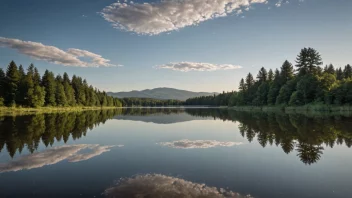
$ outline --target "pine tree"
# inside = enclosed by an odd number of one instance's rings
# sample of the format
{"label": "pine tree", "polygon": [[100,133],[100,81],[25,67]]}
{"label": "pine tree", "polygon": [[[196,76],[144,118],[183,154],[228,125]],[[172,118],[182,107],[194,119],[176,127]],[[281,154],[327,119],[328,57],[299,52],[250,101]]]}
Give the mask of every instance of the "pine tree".
{"label": "pine tree", "polygon": [[324,69],[324,73],[333,74],[334,75],[336,71],[335,70],[333,65],[331,64],[327,65],[326,65]]}
{"label": "pine tree", "polygon": [[268,74],[265,68],[263,67],[262,67],[259,72],[257,76],[257,78],[260,83],[262,82],[266,82],[268,77]]}
{"label": "pine tree", "polygon": [[1,67],[0,70],[0,106],[3,106],[4,105],[5,89],[6,83],[5,85],[6,80],[6,76],[5,73]]}
{"label": "pine tree", "polygon": [[19,75],[18,90],[16,94],[16,104],[19,105],[25,105],[26,95],[27,90],[26,85],[26,81],[25,83],[26,77],[26,73],[25,75],[24,69],[22,65],[20,65],[19,68]]}
{"label": "pine tree", "polygon": [[336,79],[338,80],[342,80],[344,78],[344,74],[341,68],[340,68],[336,70]]}
{"label": "pine tree", "polygon": [[239,90],[241,91],[245,91],[246,90],[246,86],[243,78],[242,78],[239,85]]}
{"label": "pine tree", "polygon": [[56,106],[56,96],[55,98],[56,89],[55,78],[53,73],[46,70],[42,78],[42,86],[44,87],[45,91],[45,105],[48,106]]}
{"label": "pine tree", "polygon": [[279,71],[279,70],[276,69],[274,79],[269,89],[267,103],[269,105],[274,105],[276,102],[277,97],[279,94],[279,93],[281,86],[281,75]]}
{"label": "pine tree", "polygon": [[59,82],[61,81],[56,81],[56,91],[55,95],[56,101],[56,105],[61,106],[65,106],[67,105],[67,101],[65,93],[64,86]]}
{"label": "pine tree", "polygon": [[249,89],[253,86],[255,82],[253,78],[253,75],[250,73],[249,72],[246,78],[246,83],[245,84],[247,89]]}
{"label": "pine tree", "polygon": [[322,65],[322,60],[320,55],[315,49],[311,48],[303,48],[300,53],[297,57],[296,62],[296,67],[298,67],[297,71],[298,71],[300,76],[302,76],[306,74],[316,74],[317,72],[317,67],[321,65]]}
{"label": "pine tree", "polygon": [[347,65],[346,65],[343,72],[344,74],[344,78],[348,79],[346,78],[352,78],[352,68],[349,64]]}
{"label": "pine tree", "polygon": [[288,61],[286,60],[283,64],[281,68],[281,72],[280,77],[282,81],[282,84],[284,84],[288,81],[292,79],[293,79],[294,75],[294,70],[292,64]]}
{"label": "pine tree", "polygon": [[271,68],[268,73],[268,81],[271,82],[274,80],[274,74]]}
{"label": "pine tree", "polygon": [[35,85],[39,85],[43,82],[41,82],[41,77],[39,73],[37,68],[34,68],[34,72],[33,81]]}
{"label": "pine tree", "polygon": [[20,74],[18,70],[18,68],[14,61],[11,61],[11,62],[8,67],[6,73],[6,79],[5,98],[5,104],[9,106],[15,106],[16,104],[15,99],[16,101],[16,95],[18,91],[18,86],[20,79]]}

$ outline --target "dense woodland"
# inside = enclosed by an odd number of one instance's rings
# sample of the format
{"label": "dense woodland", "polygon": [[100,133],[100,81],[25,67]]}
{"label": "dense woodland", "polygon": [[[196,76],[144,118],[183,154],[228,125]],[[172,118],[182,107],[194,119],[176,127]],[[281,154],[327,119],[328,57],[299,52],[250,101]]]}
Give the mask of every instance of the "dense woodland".
{"label": "dense woodland", "polygon": [[183,101],[177,100],[165,100],[146,98],[122,98],[124,99],[120,99],[123,106],[126,107],[140,106],[153,107],[172,106],[176,106],[183,105],[184,103]]}
{"label": "dense woodland", "polygon": [[13,60],[7,67],[6,74],[0,67],[0,106],[17,107],[44,107],[42,106],[51,107],[82,106],[95,106],[103,107],[107,106],[114,107],[112,106],[118,107],[122,106],[121,102],[117,99],[107,95],[105,92],[102,92],[88,85],[87,81],[77,76],[73,75],[71,80],[66,72],[63,76],[59,75],[55,76],[52,72],[46,70],[43,76],[41,77],[36,67],[32,64],[28,67],[26,73],[22,65],[18,67]]}
{"label": "dense woodland", "polygon": [[347,65],[343,68],[335,68],[332,64],[322,67],[323,62],[319,53],[314,48],[303,48],[297,57],[295,67],[287,59],[283,64],[280,69],[272,70],[267,71],[265,68],[261,68],[255,79],[250,72],[245,78],[240,80],[238,91],[234,92],[225,93],[215,96],[201,97],[189,99],[186,102],[187,105],[203,105],[226,106],[272,106],[276,105],[283,106],[298,106],[310,104],[339,105],[352,105],[352,69],[351,65]]}

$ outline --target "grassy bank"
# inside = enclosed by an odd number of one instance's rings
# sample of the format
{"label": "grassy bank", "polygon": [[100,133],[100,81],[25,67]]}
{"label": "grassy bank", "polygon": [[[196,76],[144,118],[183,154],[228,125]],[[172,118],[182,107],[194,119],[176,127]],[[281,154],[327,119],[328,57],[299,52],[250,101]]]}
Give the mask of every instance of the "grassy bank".
{"label": "grassy bank", "polygon": [[25,115],[29,114],[46,113],[68,112],[74,112],[92,110],[110,109],[114,109],[118,107],[48,107],[32,108],[12,107],[0,107],[0,115]]}

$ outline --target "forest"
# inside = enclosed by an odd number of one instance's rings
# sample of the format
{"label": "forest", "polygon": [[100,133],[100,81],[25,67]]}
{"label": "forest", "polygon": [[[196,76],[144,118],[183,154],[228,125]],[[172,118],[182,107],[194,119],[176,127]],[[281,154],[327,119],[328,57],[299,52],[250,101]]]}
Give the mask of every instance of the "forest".
{"label": "forest", "polygon": [[35,108],[42,107],[71,107],[75,106],[106,107],[121,107],[122,103],[116,98],[107,95],[104,91],[102,92],[87,83],[87,81],[75,75],[73,75],[71,80],[66,72],[63,76],[59,75],[55,76],[53,72],[46,70],[43,76],[41,77],[36,67],[32,64],[28,67],[26,73],[22,65],[18,67],[14,61],[11,61],[7,68],[6,73],[0,67],[0,106],[15,107],[31,107]]}
{"label": "forest", "polygon": [[168,99],[170,100],[166,100],[147,98],[124,98],[120,99],[122,106],[127,107],[141,106],[146,107],[154,107],[171,106],[179,106],[184,104],[184,101],[176,100]]}
{"label": "forest", "polygon": [[321,56],[314,48],[303,48],[300,52],[295,61],[295,67],[287,60],[282,64],[281,68],[274,71],[272,69],[268,70],[263,67],[260,69],[255,79],[250,72],[246,77],[241,79],[239,84],[238,91],[223,93],[216,96],[199,97],[188,99],[184,104],[189,105],[231,106],[301,106],[310,104],[315,105],[352,105],[352,68],[349,64],[342,68],[336,68],[331,64],[322,67],[323,63]]}

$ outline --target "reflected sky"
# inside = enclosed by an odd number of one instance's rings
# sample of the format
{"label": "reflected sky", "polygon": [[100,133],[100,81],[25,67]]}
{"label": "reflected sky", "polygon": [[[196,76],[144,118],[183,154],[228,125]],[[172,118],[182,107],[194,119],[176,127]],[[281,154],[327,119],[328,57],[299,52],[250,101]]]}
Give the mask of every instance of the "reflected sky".
{"label": "reflected sky", "polygon": [[[64,160],[66,160],[69,162],[78,162],[90,159],[103,153],[108,151],[115,146],[105,146],[82,144],[77,145],[66,145],[58,147],[51,148],[43,151],[27,155],[22,156],[17,159],[11,161],[7,163],[0,163],[0,173],[7,172],[15,171],[26,170],[43,167],[43,166],[55,164]],[[85,149],[89,150],[84,153],[78,153],[83,150]],[[124,145],[120,145],[117,147],[121,147]]]}
{"label": "reflected sky", "polygon": [[216,147],[230,147],[243,144],[242,142],[224,142],[213,140],[193,140],[183,139],[185,140],[181,140],[169,142],[163,142],[159,143],[159,145],[165,146],[173,148],[182,149],[202,149]]}

